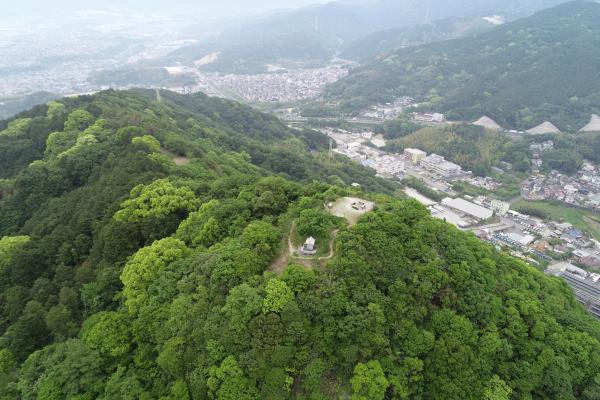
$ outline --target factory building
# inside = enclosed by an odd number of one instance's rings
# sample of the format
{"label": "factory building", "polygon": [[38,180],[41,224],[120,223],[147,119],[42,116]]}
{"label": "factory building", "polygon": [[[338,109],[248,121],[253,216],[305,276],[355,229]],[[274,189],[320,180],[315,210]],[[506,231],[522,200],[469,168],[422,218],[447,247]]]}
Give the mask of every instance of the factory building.
{"label": "factory building", "polygon": [[447,207],[469,216],[478,220],[487,220],[493,216],[493,211],[486,208],[465,200],[460,198],[453,199],[451,198],[446,198],[442,200],[442,204]]}

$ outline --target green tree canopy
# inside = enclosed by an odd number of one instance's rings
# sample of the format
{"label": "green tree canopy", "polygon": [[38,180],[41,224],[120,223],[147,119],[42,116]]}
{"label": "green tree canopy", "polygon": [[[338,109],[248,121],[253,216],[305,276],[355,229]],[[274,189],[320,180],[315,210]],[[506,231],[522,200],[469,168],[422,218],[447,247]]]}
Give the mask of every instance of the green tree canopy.
{"label": "green tree canopy", "polygon": [[172,262],[181,258],[186,253],[186,247],[184,243],[174,238],[165,238],[139,250],[125,266],[121,275],[121,280],[124,286],[123,293],[126,299],[125,302],[130,312],[135,313],[148,297],[147,290],[154,280],[158,275],[160,270],[165,268]]}
{"label": "green tree canopy", "polygon": [[130,199],[124,201],[121,205],[121,209],[115,215],[116,220],[124,222],[140,222],[147,218],[163,217],[170,214],[179,213],[186,214],[198,208],[201,201],[197,198],[192,190],[186,187],[176,187],[167,179],[161,179],[155,181],[148,185],[138,185],[130,192]]}
{"label": "green tree canopy", "polygon": [[352,400],[383,400],[389,383],[378,360],[371,360],[365,364],[361,363],[357,364],[354,370],[354,375],[350,381],[353,391]]}
{"label": "green tree canopy", "polygon": [[263,313],[267,313],[271,312],[276,313],[280,312],[289,302],[294,300],[294,294],[287,284],[282,280],[276,278],[268,281],[265,287],[265,298],[263,302],[263,308],[262,306]]}

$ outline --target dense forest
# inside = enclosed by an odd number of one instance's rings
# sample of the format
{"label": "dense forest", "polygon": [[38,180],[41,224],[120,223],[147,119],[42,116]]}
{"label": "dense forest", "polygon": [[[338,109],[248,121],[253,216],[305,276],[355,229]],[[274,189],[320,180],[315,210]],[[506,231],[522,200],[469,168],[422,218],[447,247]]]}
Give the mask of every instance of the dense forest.
{"label": "dense forest", "polygon": [[562,131],[575,132],[588,123],[591,113],[599,113],[600,87],[600,47],[600,3],[575,1],[552,8],[476,36],[403,49],[381,57],[353,71],[350,76],[332,85],[328,90],[327,99],[338,101],[345,112],[354,112],[370,104],[389,101],[397,96],[414,96],[423,110],[433,110],[446,113],[450,119],[473,121],[486,114],[507,129],[529,129],[546,120],[553,121]]}
{"label": "dense forest", "polygon": [[[167,92],[137,90],[66,99],[37,107],[0,126],[0,398],[29,400],[168,399],[462,399],[597,399],[600,387],[600,324],[587,315],[566,285],[434,218],[416,202],[394,198],[395,185],[378,179],[365,169],[321,153],[328,141],[316,132],[291,130],[277,120],[241,105],[200,95],[182,96]],[[293,220],[301,233],[322,237],[337,225],[333,258],[310,265],[286,265],[280,273],[273,269]],[[325,213],[323,205],[347,194],[374,200],[376,208],[351,227]]]}

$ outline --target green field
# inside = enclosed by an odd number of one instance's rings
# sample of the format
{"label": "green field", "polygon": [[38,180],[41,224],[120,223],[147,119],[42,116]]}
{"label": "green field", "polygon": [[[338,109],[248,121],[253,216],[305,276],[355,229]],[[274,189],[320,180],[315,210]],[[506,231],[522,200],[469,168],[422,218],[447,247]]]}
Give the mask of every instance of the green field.
{"label": "green field", "polygon": [[564,221],[570,223],[575,227],[588,233],[597,240],[600,240],[600,215],[591,211],[573,207],[569,207],[559,202],[543,201],[528,201],[522,200],[513,204],[512,208],[517,211],[531,214],[531,210],[537,211],[545,220]]}

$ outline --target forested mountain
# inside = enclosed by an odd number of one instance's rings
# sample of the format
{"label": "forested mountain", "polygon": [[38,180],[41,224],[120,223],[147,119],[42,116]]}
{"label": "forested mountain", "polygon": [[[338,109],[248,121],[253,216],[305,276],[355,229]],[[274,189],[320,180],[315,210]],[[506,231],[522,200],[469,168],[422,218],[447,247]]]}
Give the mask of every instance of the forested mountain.
{"label": "forested mountain", "polygon": [[591,114],[599,111],[600,89],[600,3],[574,1],[540,12],[531,17],[506,24],[491,31],[474,37],[431,44],[397,51],[356,70],[347,78],[331,86],[328,93],[330,98],[339,100],[347,110],[355,110],[367,104],[389,100],[396,96],[408,95],[416,97],[423,109],[446,112],[451,119],[475,120],[485,114],[505,127],[528,129],[548,119],[566,131],[578,131],[589,119]]}
{"label": "forested mountain", "polygon": [[494,27],[494,23],[478,16],[466,18],[452,17],[410,27],[394,28],[373,33],[350,43],[341,53],[342,58],[360,61],[366,61],[380,55],[402,48],[469,36],[486,31]]}
{"label": "forested mountain", "polygon": [[[419,203],[390,197],[396,186],[380,180],[363,168],[321,153],[328,143],[318,132],[290,130],[275,119],[235,103],[205,97],[139,90],[65,99],[42,106],[0,124],[0,399],[166,399],[451,399],[596,399],[600,389],[600,324],[586,314],[564,282],[544,274],[431,216]],[[332,257],[310,267],[295,265],[273,268],[281,251],[287,252],[287,234],[295,219],[301,232],[328,232],[334,228]],[[349,194],[373,199],[377,207],[352,226],[324,211],[324,204]],[[367,192],[348,186],[358,181]]]}

